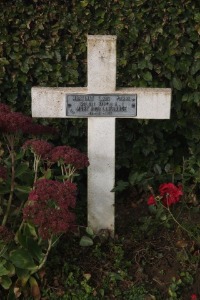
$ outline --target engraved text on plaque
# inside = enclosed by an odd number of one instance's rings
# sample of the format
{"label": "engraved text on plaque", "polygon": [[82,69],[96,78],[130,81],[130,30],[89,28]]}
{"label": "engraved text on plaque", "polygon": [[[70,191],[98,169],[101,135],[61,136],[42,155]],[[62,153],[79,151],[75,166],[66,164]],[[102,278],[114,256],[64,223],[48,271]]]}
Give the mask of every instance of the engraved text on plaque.
{"label": "engraved text on plaque", "polygon": [[106,117],[126,117],[128,116],[133,117],[137,116],[137,95],[135,94],[126,95],[120,94],[72,94],[66,96],[66,116],[80,116],[87,117],[91,116]]}

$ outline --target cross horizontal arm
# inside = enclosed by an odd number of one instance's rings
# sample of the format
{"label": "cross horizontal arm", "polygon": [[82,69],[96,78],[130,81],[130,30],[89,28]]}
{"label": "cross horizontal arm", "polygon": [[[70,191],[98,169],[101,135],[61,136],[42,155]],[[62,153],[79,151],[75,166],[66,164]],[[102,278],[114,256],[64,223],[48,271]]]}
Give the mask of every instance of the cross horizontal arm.
{"label": "cross horizontal arm", "polygon": [[[69,118],[66,115],[66,95],[79,94],[83,94],[87,95],[89,93],[87,87],[62,88],[32,87],[32,116],[39,118]],[[111,94],[137,94],[137,116],[133,117],[136,119],[170,119],[171,95],[171,88],[120,88]],[[122,118],[132,118],[131,116],[127,117],[123,116]],[[77,116],[70,116],[72,118],[77,118]]]}

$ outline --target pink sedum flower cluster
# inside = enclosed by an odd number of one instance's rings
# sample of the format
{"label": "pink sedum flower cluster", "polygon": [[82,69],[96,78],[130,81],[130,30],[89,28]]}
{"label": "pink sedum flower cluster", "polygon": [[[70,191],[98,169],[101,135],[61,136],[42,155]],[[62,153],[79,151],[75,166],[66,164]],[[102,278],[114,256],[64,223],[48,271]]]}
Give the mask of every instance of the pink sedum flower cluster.
{"label": "pink sedum flower cluster", "polygon": [[8,105],[1,103],[0,104],[0,113],[10,113],[11,111]]}
{"label": "pink sedum flower cluster", "polygon": [[22,147],[24,150],[31,149],[32,152],[39,156],[43,159],[45,159],[50,151],[53,149],[53,145],[44,140],[27,140]]}
{"label": "pink sedum flower cluster", "polygon": [[38,227],[38,232],[40,236],[44,239],[48,239],[53,235],[58,235],[62,233],[67,232],[70,227],[75,221],[75,217],[74,213],[69,210],[75,207],[76,197],[76,191],[77,189],[75,184],[67,181],[63,182],[56,181],[44,179],[41,179],[36,182],[33,190],[29,193],[28,203],[23,210],[23,220],[31,222]]}
{"label": "pink sedum flower cluster", "polygon": [[89,163],[89,162],[88,158],[86,154],[82,153],[77,149],[69,146],[59,146],[55,147],[51,144],[43,140],[27,140],[22,147],[24,150],[31,149],[33,153],[34,153],[42,158],[42,159],[47,160],[52,164],[60,162],[60,163],[64,163],[64,164],[73,166],[76,170],[83,169],[84,167],[88,167]]}
{"label": "pink sedum flower cluster", "polygon": [[12,112],[4,113],[0,112],[0,126],[1,130],[5,133],[12,133],[21,132],[26,133],[27,130],[32,120],[31,118],[26,116],[21,113],[17,112]]}
{"label": "pink sedum flower cluster", "polygon": [[89,161],[87,155],[84,155],[86,154],[80,152],[78,149],[70,147],[71,146],[58,146],[54,148],[53,148],[51,152],[49,154],[49,159],[52,163],[61,162],[62,162],[67,165],[73,165],[75,169],[81,169],[89,166]]}
{"label": "pink sedum flower cluster", "polygon": [[51,135],[56,133],[55,129],[52,128],[48,126],[41,125],[34,123],[32,118],[23,114],[19,112],[12,112],[10,108],[5,104],[0,104],[0,129],[3,133],[10,134],[22,133],[27,134],[36,135],[47,134],[51,134]]}
{"label": "pink sedum flower cluster", "polygon": [[[172,183],[164,183],[159,186],[159,197],[161,198],[161,202],[166,206],[170,206],[180,201],[180,198],[183,194],[182,187],[181,185],[177,187]],[[147,203],[149,206],[152,205],[156,205],[156,200],[154,196],[152,194],[148,199]]]}

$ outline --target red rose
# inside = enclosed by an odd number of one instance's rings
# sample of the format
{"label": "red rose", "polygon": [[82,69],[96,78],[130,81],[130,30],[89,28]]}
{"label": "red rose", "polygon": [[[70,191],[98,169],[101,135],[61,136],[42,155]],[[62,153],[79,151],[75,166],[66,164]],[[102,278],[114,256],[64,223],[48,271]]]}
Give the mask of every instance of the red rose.
{"label": "red rose", "polygon": [[151,195],[148,199],[147,203],[149,206],[152,205],[156,205],[156,201],[153,195]]}
{"label": "red rose", "polygon": [[182,188],[181,186],[177,187],[172,183],[165,183],[160,185],[159,190],[160,196],[162,196],[162,201],[164,205],[169,206],[173,204],[178,202],[179,201],[181,196],[183,195]]}
{"label": "red rose", "polygon": [[197,300],[197,295],[196,294],[192,294],[191,296],[191,300]]}

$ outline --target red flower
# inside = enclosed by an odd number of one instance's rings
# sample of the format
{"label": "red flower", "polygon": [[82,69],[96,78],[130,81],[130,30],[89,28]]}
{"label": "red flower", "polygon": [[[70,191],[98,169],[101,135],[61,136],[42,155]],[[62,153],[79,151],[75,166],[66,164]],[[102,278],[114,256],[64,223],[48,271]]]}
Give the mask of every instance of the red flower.
{"label": "red flower", "polygon": [[8,113],[12,111],[10,109],[9,106],[7,106],[7,105],[2,103],[2,105],[0,102],[0,114],[3,113]]}
{"label": "red flower", "polygon": [[53,145],[49,143],[44,140],[30,140],[26,141],[22,147],[22,148],[26,150],[26,149],[30,148],[36,155],[41,156],[41,158],[45,159],[50,151],[53,149]]}
{"label": "red flower", "polygon": [[164,205],[169,206],[180,201],[180,197],[183,195],[182,188],[181,186],[177,187],[172,183],[165,183],[160,185],[159,190],[160,196],[162,197],[162,201]]}
{"label": "red flower", "polygon": [[148,199],[147,203],[149,206],[152,205],[156,205],[156,201],[153,195],[151,195]]}
{"label": "red flower", "polygon": [[32,118],[28,116],[23,115],[22,113],[16,112],[12,112],[10,108],[6,105],[4,104],[0,104],[0,127],[3,132],[8,133],[16,133],[21,132],[27,134],[37,135],[48,134],[52,135],[58,133],[55,129],[48,126],[41,125],[34,123]]}
{"label": "red flower", "polygon": [[63,183],[61,182],[50,180],[45,179],[41,179],[36,182],[34,188],[29,195],[29,201],[28,205],[24,207],[23,212],[23,216],[24,220],[30,221],[38,227],[38,232],[40,236],[44,239],[48,239],[52,234],[57,235],[65,232],[69,229],[71,225],[75,220],[75,215],[69,209],[75,207],[76,189],[76,185],[73,183],[67,181]]}
{"label": "red flower", "polygon": [[89,165],[88,156],[82,153],[77,149],[69,146],[57,146],[51,151],[49,159],[50,161],[55,163],[58,162],[63,162],[67,165],[73,165],[75,169],[81,169],[88,166]]}
{"label": "red flower", "polygon": [[197,300],[197,295],[196,294],[192,294],[191,296],[191,300]]}
{"label": "red flower", "polygon": [[8,112],[4,110],[4,112],[1,112],[0,115],[0,127],[4,133],[15,133],[22,132],[22,133],[26,132],[27,128],[32,122],[32,121],[31,117],[26,116],[21,113],[17,112]]}

